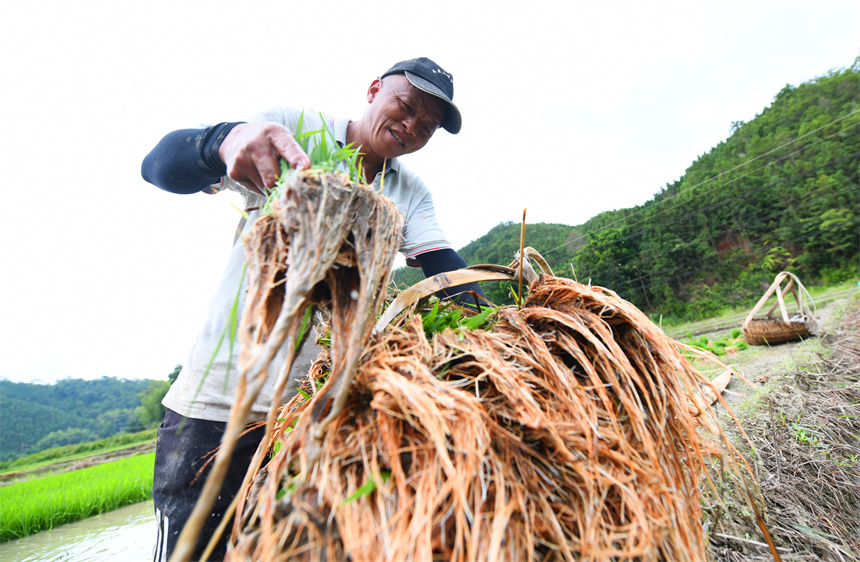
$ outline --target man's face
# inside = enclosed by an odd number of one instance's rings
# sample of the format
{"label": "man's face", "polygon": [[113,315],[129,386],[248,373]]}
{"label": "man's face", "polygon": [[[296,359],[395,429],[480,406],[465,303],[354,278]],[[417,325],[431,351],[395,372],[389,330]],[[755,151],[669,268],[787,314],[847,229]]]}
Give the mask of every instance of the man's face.
{"label": "man's face", "polygon": [[372,103],[365,116],[369,119],[370,131],[370,139],[364,139],[371,145],[363,147],[381,157],[391,158],[414,152],[424,147],[441,123],[444,116],[444,102],[435,97],[416,88],[402,75],[392,75],[373,82],[368,91],[368,100]]}

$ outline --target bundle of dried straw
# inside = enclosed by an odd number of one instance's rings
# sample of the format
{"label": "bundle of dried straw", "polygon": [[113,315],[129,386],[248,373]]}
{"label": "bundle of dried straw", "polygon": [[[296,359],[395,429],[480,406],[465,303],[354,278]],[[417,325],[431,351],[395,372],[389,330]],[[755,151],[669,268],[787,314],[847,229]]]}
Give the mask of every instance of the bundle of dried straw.
{"label": "bundle of dried straw", "polygon": [[522,308],[501,309],[491,330],[447,330],[427,338],[419,314],[407,313],[381,333],[370,339],[371,323],[386,285],[400,224],[382,198],[364,190],[358,199],[339,188],[332,191],[350,199],[345,208],[366,208],[358,224],[355,211],[324,251],[328,234],[311,229],[315,220],[296,218],[328,216],[333,212],[309,203],[307,183],[296,182],[285,215],[267,222],[251,240],[249,305],[244,316],[245,368],[250,380],[269,357],[266,351],[283,323],[281,344],[293,345],[302,311],[315,297],[330,301],[332,336],[330,356],[323,354],[309,373],[312,381],[330,370],[326,383],[310,397],[296,396],[268,421],[271,439],[262,445],[237,511],[230,554],[231,560],[607,560],[630,559],[700,560],[706,558],[706,540],[701,521],[700,492],[709,455],[736,454],[710,413],[690,406],[703,380],[671,340],[641,312],[609,290],[546,275],[532,283]]}
{"label": "bundle of dried straw", "polygon": [[347,405],[327,431],[319,463],[303,478],[296,468],[307,435],[301,430],[308,403],[297,397],[284,409],[276,431],[282,448],[260,475],[242,515],[233,559],[288,560],[292,558],[374,560],[652,559],[699,560],[706,558],[698,486],[705,472],[699,417],[692,415],[688,395],[700,381],[674,343],[636,309],[611,292],[556,278],[545,278],[534,285],[522,310],[502,309],[493,331],[445,331],[428,342],[418,317],[412,316],[390,329],[364,352]]}

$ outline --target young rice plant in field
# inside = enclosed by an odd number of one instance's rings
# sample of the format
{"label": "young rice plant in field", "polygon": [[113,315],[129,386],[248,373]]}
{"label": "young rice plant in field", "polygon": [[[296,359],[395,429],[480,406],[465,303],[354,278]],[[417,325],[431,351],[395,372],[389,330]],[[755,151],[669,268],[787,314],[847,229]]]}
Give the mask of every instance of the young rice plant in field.
{"label": "young rice plant in field", "polygon": [[154,453],[126,458],[94,466],[17,483],[0,488],[0,543],[50,529],[56,526],[81,519],[151,498],[153,479]]}
{"label": "young rice plant in field", "polygon": [[154,428],[135,433],[123,433],[114,435],[101,440],[49,448],[14,460],[0,463],[0,473],[13,471],[17,472],[62,460],[70,460],[91,455],[98,452],[105,452],[156,439],[157,429]]}

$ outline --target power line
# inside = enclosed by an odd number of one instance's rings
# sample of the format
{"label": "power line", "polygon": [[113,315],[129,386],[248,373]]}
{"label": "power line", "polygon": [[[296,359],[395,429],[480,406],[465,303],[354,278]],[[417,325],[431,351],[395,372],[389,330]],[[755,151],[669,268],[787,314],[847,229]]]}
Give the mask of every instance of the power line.
{"label": "power line", "polygon": [[[789,201],[793,206],[759,218],[750,222],[741,222],[729,229],[722,230],[711,236],[698,240],[702,242],[708,242],[718,238],[727,233],[735,231],[741,232],[744,228],[758,224],[798,209],[807,207],[813,204],[822,202],[817,197],[820,190],[808,192],[795,199]],[[654,277],[666,273],[679,270],[677,267],[672,269],[664,269],[644,274],[638,277],[626,281],[618,286],[635,285],[636,282],[649,277]],[[838,196],[856,190],[857,184],[852,184],[849,188],[830,194],[829,198]],[[610,267],[588,273],[592,279],[599,279],[600,275],[609,271]],[[686,262],[685,266],[692,265],[708,259],[714,255],[720,255],[722,251],[716,251],[701,259],[691,262]],[[620,266],[629,264],[634,258],[615,263]],[[854,176],[838,185],[842,185],[860,176]],[[822,187],[822,191],[830,188]],[[798,200],[803,200],[799,204]],[[640,260],[639,265],[643,265]]]}
{"label": "power line", "polygon": [[[632,238],[640,234],[645,234],[659,227],[665,226],[664,222],[626,235],[606,243],[591,247],[586,250],[573,255],[570,259],[575,259],[593,253],[598,250]],[[673,220],[678,221],[694,215],[699,214],[722,205],[735,198],[732,196],[707,206],[685,213]],[[781,184],[797,178],[810,172],[804,172],[803,174],[796,174],[790,177],[755,189],[747,192],[744,195],[748,196]],[[826,167],[830,164],[838,162],[856,155],[860,155],[860,152],[823,164],[820,168]],[[852,176],[836,185],[841,185],[857,178],[860,176]],[[727,231],[722,231],[716,234],[703,240],[710,240]],[[742,223],[738,226],[742,226],[755,223]],[[801,197],[808,196],[808,192]],[[821,187],[822,191],[827,187]],[[789,200],[790,203],[795,200]]]}
{"label": "power line", "polygon": [[[763,190],[795,179],[801,176],[806,175],[824,168],[830,165],[855,156],[860,155],[860,152],[837,159],[833,160],[811,170],[798,174],[789,177],[748,192],[747,196]],[[696,209],[678,217],[674,220],[679,221],[690,216],[694,215],[714,207],[732,198],[730,197],[709,207],[700,209]],[[604,247],[631,237],[628,234],[627,236],[599,246]],[[659,226],[665,226],[665,224],[659,224],[639,232],[644,233]],[[582,252],[572,257],[574,258],[582,256],[586,252]],[[710,240],[712,238],[708,238],[702,241]],[[656,276],[659,272],[651,274]],[[596,273],[591,276],[595,277]]]}
{"label": "power line", "polygon": [[[860,108],[834,120],[812,131],[806,133],[792,140],[751,159],[707,179],[683,191],[662,198],[650,207],[643,206],[610,223],[562,244],[544,252],[545,255],[607,229],[638,214],[643,213],[647,209],[675,199],[683,193],[688,193],[735,170],[745,167],[762,158],[832,125],[856,114],[860,113]],[[842,133],[849,129],[860,125],[860,123],[855,123],[809,145],[781,158],[767,164],[743,176],[736,178],[732,182],[737,181],[765,168],[774,162],[778,162]],[[691,201],[696,198],[706,195],[727,184],[722,184],[689,199]],[[644,221],[640,221],[634,224],[640,224]]]}
{"label": "power line", "polygon": [[[736,262],[742,259],[764,254],[775,248],[809,238],[817,234],[829,232],[841,227],[841,225],[837,225],[824,229],[818,229],[770,246],[755,252],[749,253],[744,253],[732,259],[721,261],[705,267],[680,273],[671,277],[659,279],[643,285],[641,289],[633,286],[635,290],[640,291],[655,285],[691,276],[696,273],[706,271],[729,264]],[[860,224],[860,217],[848,221],[852,223]],[[760,237],[756,242],[761,241]],[[678,267],[675,271],[682,268]],[[704,260],[699,260],[697,263]]]}
{"label": "power line", "polygon": [[[660,223],[655,225],[636,231],[630,233],[622,237],[606,243],[591,247],[587,250],[576,253],[571,259],[578,257],[586,253],[592,252],[606,246],[635,236],[641,233],[643,234],[660,226]],[[800,173],[745,193],[746,197],[760,191],[798,177],[818,170],[823,167],[843,160],[848,157],[833,160],[821,166]],[[698,208],[676,218],[676,220],[685,218],[690,215],[703,212],[712,209],[733,198],[733,195],[703,208]],[[673,207],[668,207],[651,215],[637,222],[625,225],[629,227],[636,226],[648,222],[653,221],[656,216],[669,211]],[[819,142],[822,142],[846,130],[847,128],[841,130],[833,135],[829,136],[775,161],[773,162],[778,162],[794,155]],[[567,242],[553,249],[557,249],[593,234],[596,234],[608,228],[608,226],[596,230],[575,240]],[[683,203],[690,203],[701,197],[712,193],[716,188],[702,193],[688,199]],[[731,183],[742,179],[771,165],[772,162],[747,174],[734,179]],[[716,187],[725,187],[730,184],[724,184]],[[859,122],[851,127],[860,125]]]}
{"label": "power line", "polygon": [[[634,289],[639,290],[641,289],[635,285],[637,281],[641,283],[644,279],[660,277],[659,281],[666,281],[676,278],[677,276],[665,278],[659,276],[663,274],[676,272],[717,256],[734,251],[734,248],[713,252],[702,258],[692,261],[685,262],[680,266],[673,268],[669,268],[647,273],[635,278],[626,280],[620,283],[616,287],[620,289],[627,286],[633,286]],[[786,210],[776,213],[768,217],[768,219],[781,214],[785,214],[792,209],[786,209]],[[775,247],[795,241],[794,239],[785,242],[781,242],[773,247]],[[764,239],[764,237],[760,237],[751,243],[757,243]],[[595,273],[589,276],[593,279],[599,279]],[[744,255],[749,256],[758,254],[746,252]],[[651,286],[658,281],[654,281],[645,287]],[[840,193],[843,193],[852,190],[851,188]],[[641,271],[640,267],[632,266]],[[693,273],[701,270],[696,269]]]}

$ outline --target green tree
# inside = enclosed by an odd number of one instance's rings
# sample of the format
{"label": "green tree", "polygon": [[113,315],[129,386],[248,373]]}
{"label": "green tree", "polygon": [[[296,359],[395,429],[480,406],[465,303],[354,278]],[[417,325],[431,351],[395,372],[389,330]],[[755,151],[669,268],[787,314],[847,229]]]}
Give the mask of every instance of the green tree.
{"label": "green tree", "polygon": [[[860,56],[850,68],[833,71],[797,86],[787,85],[776,94],[772,104],[751,120],[731,122],[731,136],[691,163],[682,177],[661,188],[652,200],[636,207],[604,212],[579,225],[526,225],[526,244],[540,251],[558,276],[572,276],[573,265],[579,282],[591,281],[611,289],[647,312],[670,321],[691,320],[720,311],[720,307],[752,305],[761,294],[760,283],[770,284],[774,272],[788,267],[807,284],[841,282],[860,273],[860,190],[858,184],[860,137],[857,133],[860,102]],[[491,263],[507,265],[519,246],[520,224],[506,221],[458,251],[468,264]],[[497,304],[511,304],[508,283],[483,284],[485,294]],[[420,270],[411,270],[409,286],[421,279]],[[607,172],[606,184],[612,184],[612,171]]]}
{"label": "green tree", "polygon": [[146,389],[137,394],[141,404],[135,410],[136,418],[141,427],[137,429],[146,429],[158,426],[164,418],[166,409],[161,403],[164,397],[177,378],[182,369],[182,364],[177,364],[171,373],[167,375],[168,381],[158,381],[154,380],[150,381]]}
{"label": "green tree", "polygon": [[168,381],[169,381],[171,385],[175,382],[178,376],[182,369],[182,365],[181,364],[177,364],[173,371],[168,375]]}
{"label": "green tree", "polygon": [[66,428],[66,429],[54,431],[44,437],[37,442],[37,449],[42,450],[48,448],[61,446],[75,444],[87,441],[94,440],[95,436],[91,430],[80,428]]}
{"label": "green tree", "polygon": [[135,410],[137,419],[142,428],[150,428],[158,426],[164,418],[165,413],[165,409],[161,402],[171,385],[170,381],[150,381],[149,386],[143,391],[138,394],[141,404]]}

